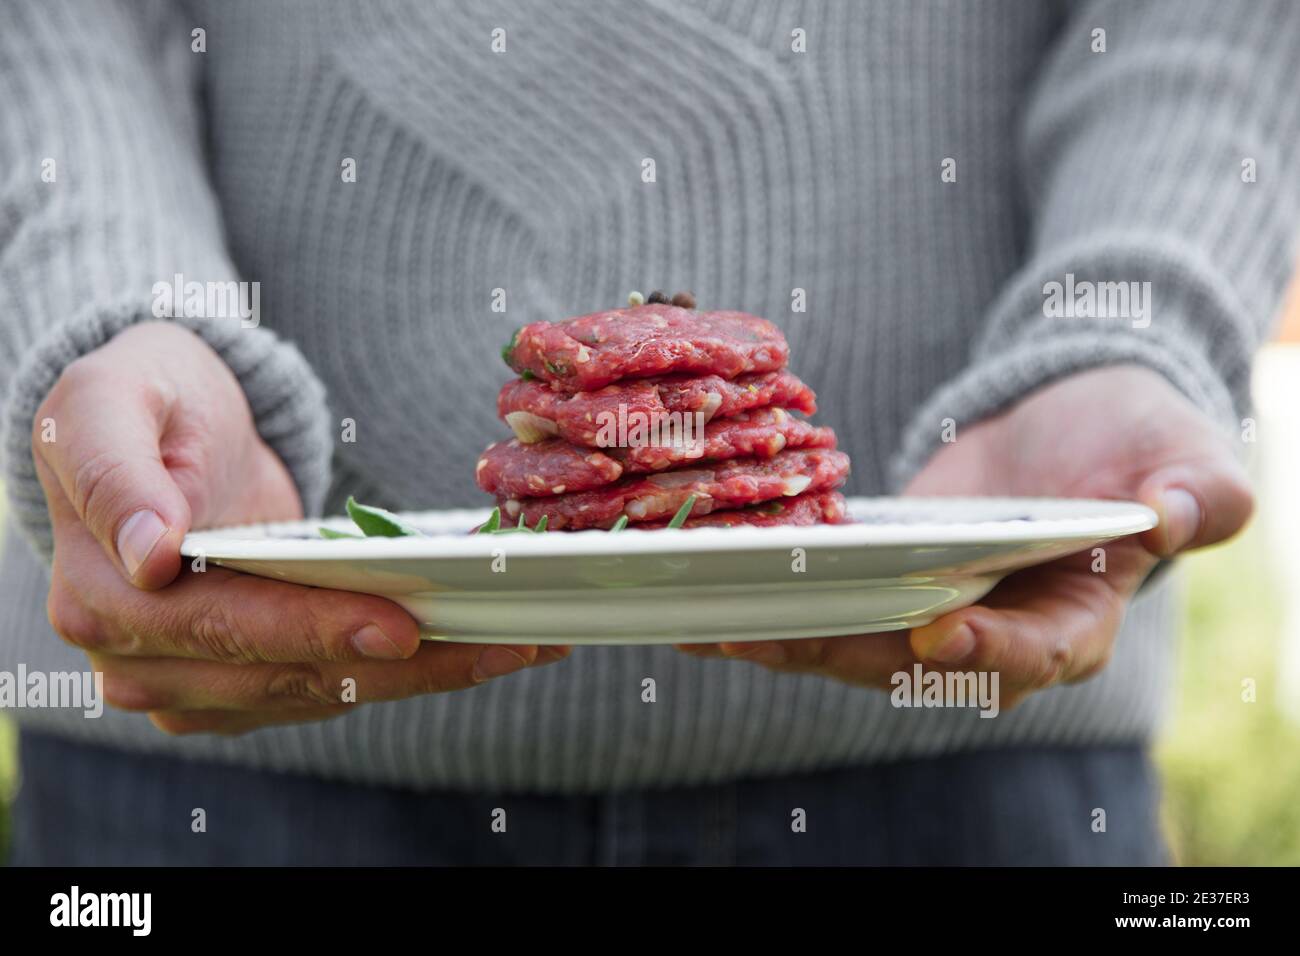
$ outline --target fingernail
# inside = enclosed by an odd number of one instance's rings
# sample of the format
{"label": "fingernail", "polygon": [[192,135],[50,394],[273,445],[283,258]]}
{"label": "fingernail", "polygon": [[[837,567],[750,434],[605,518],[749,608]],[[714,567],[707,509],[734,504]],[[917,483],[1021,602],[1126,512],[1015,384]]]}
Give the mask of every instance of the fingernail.
{"label": "fingernail", "polygon": [[527,667],[528,663],[523,657],[513,650],[504,646],[489,646],[481,652],[473,668],[473,677],[476,682],[481,682],[507,675]]}
{"label": "fingernail", "polygon": [[946,664],[954,664],[960,662],[971,654],[975,647],[975,636],[968,624],[962,624],[950,635],[933,648],[926,656],[927,659]]}
{"label": "fingernail", "polygon": [[127,571],[129,577],[134,577],[135,573],[145,561],[158,542],[167,532],[167,527],[160,517],[154,511],[146,509],[137,512],[130,516],[121,527],[117,536],[116,545],[119,557]]}
{"label": "fingernail", "polygon": [[1190,544],[1198,532],[1201,521],[1200,507],[1196,498],[1189,492],[1181,488],[1165,489],[1161,496],[1161,518],[1165,531],[1165,539],[1170,552],[1176,552]]}
{"label": "fingernail", "polygon": [[401,649],[381,628],[374,624],[368,624],[356,632],[351,639],[354,648],[364,657],[386,660],[404,659],[406,656]]}
{"label": "fingernail", "polygon": [[567,646],[555,645],[544,645],[539,648],[537,657],[534,662],[534,666],[541,666],[563,660],[569,656],[571,648]]}

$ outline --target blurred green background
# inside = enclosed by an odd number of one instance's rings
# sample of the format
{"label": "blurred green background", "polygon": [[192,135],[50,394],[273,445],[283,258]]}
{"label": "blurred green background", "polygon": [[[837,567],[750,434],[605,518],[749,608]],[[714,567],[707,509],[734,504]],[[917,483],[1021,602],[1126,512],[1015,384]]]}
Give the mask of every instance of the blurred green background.
{"label": "blurred green background", "polygon": [[[1164,780],[1163,820],[1177,862],[1188,865],[1300,865],[1300,721],[1284,712],[1282,628],[1285,578],[1293,566],[1279,560],[1272,540],[1279,534],[1279,516],[1266,496],[1251,527],[1233,542],[1183,559],[1180,575],[1185,609],[1177,672],[1175,705],[1158,743],[1157,758]],[[16,736],[4,717],[0,722],[0,843],[6,843],[11,832],[7,809],[17,784],[15,770]],[[1242,680],[1256,680],[1256,702],[1242,702]]]}
{"label": "blurred green background", "polygon": [[[1298,865],[1300,856],[1300,724],[1284,710],[1281,584],[1272,568],[1261,514],[1241,538],[1185,559],[1182,582],[1185,608],[1173,713],[1158,742],[1156,756],[1164,781],[1163,820],[1176,861],[1188,865]],[[1243,681],[1255,680],[1255,703],[1243,702]]]}

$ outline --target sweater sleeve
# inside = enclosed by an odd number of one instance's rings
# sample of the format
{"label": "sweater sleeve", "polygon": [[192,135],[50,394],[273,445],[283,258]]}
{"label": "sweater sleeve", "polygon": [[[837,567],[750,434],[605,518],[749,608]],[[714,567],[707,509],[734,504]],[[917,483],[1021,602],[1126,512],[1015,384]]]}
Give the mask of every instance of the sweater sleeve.
{"label": "sweater sleeve", "polygon": [[[155,318],[155,285],[175,278],[215,285],[239,278],[224,246],[219,210],[205,172],[198,87],[203,53],[191,49],[192,24],[167,0],[80,2],[73,0],[9,0],[0,32],[0,384],[5,483],[14,519],[47,559],[52,547],[47,511],[32,459],[29,439],[35,411],[68,362],[98,347],[131,323]],[[331,443],[323,386],[298,350],[256,322],[230,318],[175,318],[200,335],[222,357],[241,382],[259,432],[290,469],[308,514],[319,510],[328,484]]]}
{"label": "sweater sleeve", "polygon": [[1295,66],[1300,60],[1300,5],[1283,0],[1242,5],[1209,0],[1100,0],[1073,6],[1024,106],[1017,156],[1028,221],[1026,260],[990,307],[965,367],[938,388],[906,425],[891,478],[901,489],[937,449],[946,417],[962,426],[997,413],[1034,389],[1075,372],[1106,364],[1137,363],[1158,371],[1225,428],[1247,414],[1251,355],[1267,336],[1293,265],[1300,226],[1300,97],[1296,93]]}

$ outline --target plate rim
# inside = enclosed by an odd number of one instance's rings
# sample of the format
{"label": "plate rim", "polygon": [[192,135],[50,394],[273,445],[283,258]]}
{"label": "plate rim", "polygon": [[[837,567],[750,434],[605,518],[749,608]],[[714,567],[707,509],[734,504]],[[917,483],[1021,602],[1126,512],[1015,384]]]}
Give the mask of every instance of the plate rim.
{"label": "plate rim", "polygon": [[[1041,541],[1101,541],[1141,533],[1158,525],[1157,513],[1141,503],[1116,499],[984,496],[859,496],[848,498],[849,509],[911,502],[954,507],[1047,507],[1064,510],[1071,506],[1096,514],[1031,520],[1004,519],[952,522],[887,522],[832,525],[677,529],[612,534],[599,529],[555,534],[480,537],[466,534],[435,534],[422,537],[349,539],[274,538],[267,535],[299,528],[351,524],[345,516],[247,524],[189,532],[181,542],[181,555],[216,560],[275,561],[455,560],[491,557],[508,549],[511,557],[633,557],[683,553],[710,553],[801,548],[932,547],[978,544],[1025,544]],[[399,512],[415,522],[464,515],[466,528],[486,518],[491,508],[485,507]]]}

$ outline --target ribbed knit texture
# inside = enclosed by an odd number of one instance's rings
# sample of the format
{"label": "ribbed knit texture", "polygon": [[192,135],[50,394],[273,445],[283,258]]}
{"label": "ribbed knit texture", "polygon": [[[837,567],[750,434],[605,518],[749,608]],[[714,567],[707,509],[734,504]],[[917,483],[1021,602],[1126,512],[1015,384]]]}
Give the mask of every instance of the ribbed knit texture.
{"label": "ribbed knit texture", "polygon": [[[64,363],[137,315],[151,284],[175,273],[260,280],[264,328],[214,342],[243,381],[263,431],[290,464],[307,498],[326,477],[319,437],[354,418],[357,442],[335,445],[331,508],[348,492],[397,508],[480,504],[472,467],[484,443],[503,434],[493,396],[509,373],[496,356],[515,326],[618,304],[630,289],[692,289],[702,306],[746,309],[777,321],[855,466],[849,493],[886,493],[903,485],[938,443],[944,417],[965,426],[1063,374],[1122,360],[1154,367],[1221,422],[1245,413],[1248,356],[1264,335],[1292,261],[1300,192],[1300,105],[1291,76],[1300,52],[1300,8],[1283,1],[1239,7],[1211,0],[1090,3],[643,2],[210,4],[177,15],[150,5],[19,6],[0,34],[0,335],[7,388],[7,482],[16,515],[39,542],[39,497],[24,444],[33,408]],[[578,791],[661,786],[999,745],[1136,741],[1152,733],[1169,682],[1168,597],[1160,587],[1133,605],[1108,670],[1091,682],[1042,694],[992,721],[970,711],[893,709],[884,694],[729,662],[695,661],[667,648],[582,648],[564,662],[465,692],[365,707],[338,721],[260,731],[240,739],[162,737],[139,715],[17,712],[32,725],[118,745],[406,786]],[[82,662],[43,621],[44,570],[28,545],[12,532],[4,548],[0,668],[71,669]],[[1152,282],[1154,321],[1043,318],[1043,284],[1076,279]],[[58,186],[38,181],[44,155],[60,158]],[[194,26],[207,29],[207,53],[189,52]],[[658,703],[640,701],[645,676],[657,679]],[[1258,182],[1241,182],[1242,159],[1257,160]],[[793,29],[806,30],[808,53],[791,52]],[[1107,53],[1089,51],[1096,27],[1106,29]],[[491,52],[493,28],[506,29],[506,53]],[[793,289],[806,290],[807,312],[791,311]],[[657,182],[641,182],[645,157],[655,159]],[[956,160],[956,183],[941,180],[944,159]],[[496,288],[506,290],[507,312],[491,311]],[[356,160],[355,184],[339,175],[346,158]]]}
{"label": "ribbed knit texture", "polygon": [[[135,321],[153,320],[153,285],[180,273],[188,279],[223,281],[240,278],[226,251],[217,205],[205,172],[200,143],[202,120],[195,107],[202,61],[177,40],[188,36],[188,20],[152,0],[130,12],[131,4],[17,4],[7,10],[0,36],[0,162],[5,170],[0,199],[0,394],[6,394],[2,424],[5,479],[13,520],[47,560],[52,547],[45,503],[31,454],[32,423],[37,408],[66,365]],[[331,443],[323,386],[296,348],[264,328],[242,328],[239,319],[177,319],[196,332],[223,357],[243,383],[257,427],[295,475],[308,513],[320,510],[327,488]],[[45,161],[52,160],[53,181],[42,179]]]}

